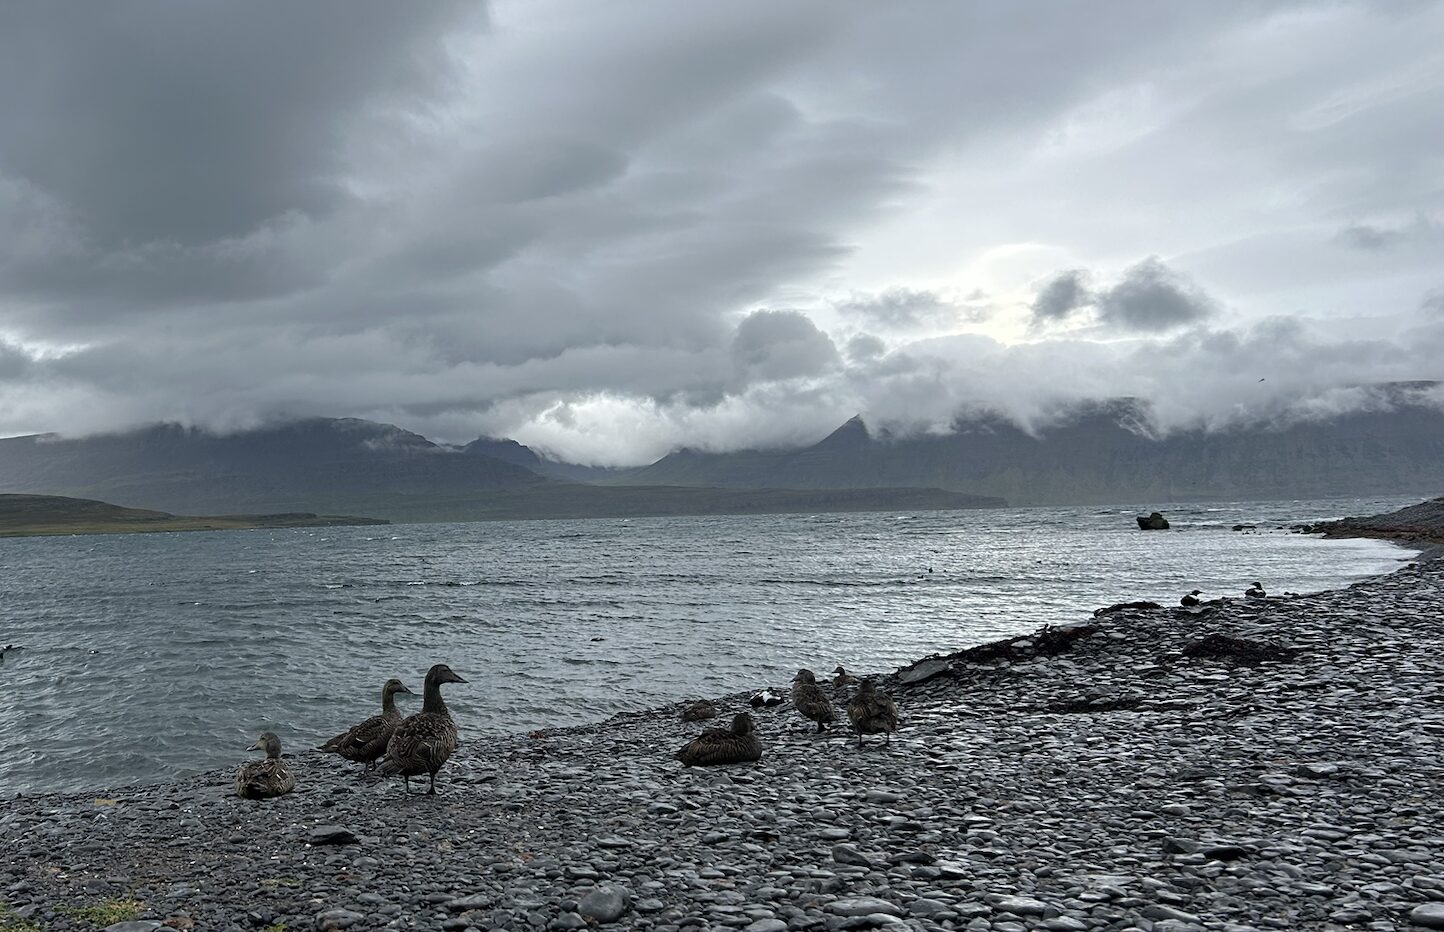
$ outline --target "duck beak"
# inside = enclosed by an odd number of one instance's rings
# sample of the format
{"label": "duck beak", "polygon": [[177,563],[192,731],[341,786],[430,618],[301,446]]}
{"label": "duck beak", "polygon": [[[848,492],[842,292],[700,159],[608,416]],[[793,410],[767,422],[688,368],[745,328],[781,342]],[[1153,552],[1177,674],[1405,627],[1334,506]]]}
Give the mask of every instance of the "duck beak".
{"label": "duck beak", "polygon": [[411,690],[403,684],[399,689],[398,692],[409,694],[414,694],[412,690]]}
{"label": "duck beak", "polygon": [[453,682],[460,683],[465,683],[468,681],[458,675],[453,673]]}

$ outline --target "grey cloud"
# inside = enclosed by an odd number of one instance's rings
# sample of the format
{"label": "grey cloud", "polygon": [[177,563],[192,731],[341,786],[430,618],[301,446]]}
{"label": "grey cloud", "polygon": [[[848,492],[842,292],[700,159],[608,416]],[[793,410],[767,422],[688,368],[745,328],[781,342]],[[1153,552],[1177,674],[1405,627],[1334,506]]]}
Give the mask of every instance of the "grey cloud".
{"label": "grey cloud", "polygon": [[909,328],[927,326],[949,326],[960,322],[977,323],[990,317],[991,309],[987,305],[971,306],[950,300],[931,290],[894,287],[875,294],[858,294],[835,304],[836,310],[845,315],[855,316],[873,324],[895,328]]}
{"label": "grey cloud", "polygon": [[1098,317],[1102,322],[1130,330],[1155,332],[1201,321],[1216,311],[1216,303],[1188,278],[1171,270],[1156,257],[1149,257],[1129,268],[1117,284],[1100,292],[1096,299]]}
{"label": "grey cloud", "polygon": [[1444,225],[1428,216],[1419,214],[1410,223],[1394,226],[1356,223],[1345,227],[1337,236],[1338,241],[1351,248],[1367,251],[1385,251],[1409,244],[1444,243]]}
{"label": "grey cloud", "polygon": [[846,352],[849,359],[854,363],[863,362],[877,358],[883,355],[887,349],[886,343],[880,338],[872,334],[864,333],[859,333],[850,338],[846,345]]}
{"label": "grey cloud", "polygon": [[1439,316],[1444,316],[1444,287],[1433,290],[1426,294],[1420,305],[1420,309],[1427,314]]}
{"label": "grey cloud", "polygon": [[1093,299],[1087,286],[1089,276],[1086,270],[1074,269],[1058,273],[1045,283],[1031,305],[1032,323],[1038,325],[1066,318],[1075,311],[1091,303]]}
{"label": "grey cloud", "polygon": [[738,326],[732,345],[732,355],[739,368],[752,379],[775,380],[818,375],[838,361],[837,349],[828,336],[820,331],[807,315],[794,311],[775,311],[761,310],[748,315]]}
{"label": "grey cloud", "polygon": [[[11,5],[0,11],[0,125],[23,130],[0,135],[0,337],[23,349],[1,353],[0,431],[105,429],[161,418],[225,425],[296,414],[378,416],[452,440],[506,433],[596,461],[636,461],[680,443],[717,448],[814,438],[859,409],[945,425],[949,408],[994,400],[1026,419],[1061,392],[1097,398],[1117,389],[1227,407],[1237,399],[1219,384],[1136,382],[1115,347],[1073,339],[1008,347],[980,336],[943,336],[962,322],[1005,333],[1010,300],[1039,270],[991,272],[979,258],[1023,246],[1103,265],[1164,248],[1247,320],[1276,307],[1310,307],[1309,271],[1327,267],[1331,311],[1411,310],[1438,276],[1425,237],[1373,252],[1339,249],[1331,237],[1353,217],[1410,235],[1409,211],[1439,216],[1436,146],[1442,95],[1420,83],[1406,101],[1375,98],[1380,79],[1433,60],[1438,8],[1388,14],[1350,4],[1311,14],[1241,2],[1060,7],[1042,21],[1026,6],[751,2],[684,8],[665,0],[609,5],[564,2],[549,16],[528,5],[427,4],[423,10],[320,0],[303,8],[143,1],[81,14],[54,4]],[[1197,361],[1230,371],[1230,338],[1200,328],[1214,303],[1175,271],[1144,263],[1090,306],[1116,341],[1188,324],[1214,354]],[[1203,269],[1196,251],[1222,242],[1242,251],[1268,225],[1297,234],[1298,262],[1270,281],[1248,278],[1237,255]],[[738,318],[756,307],[804,308],[849,340],[841,351],[804,316]],[[1083,296],[1057,293],[1034,310],[1073,311]],[[1308,75],[1309,81],[1244,81],[1253,75]],[[1393,372],[1397,364],[1369,355],[1371,371]],[[816,296],[855,293],[838,307]]]}

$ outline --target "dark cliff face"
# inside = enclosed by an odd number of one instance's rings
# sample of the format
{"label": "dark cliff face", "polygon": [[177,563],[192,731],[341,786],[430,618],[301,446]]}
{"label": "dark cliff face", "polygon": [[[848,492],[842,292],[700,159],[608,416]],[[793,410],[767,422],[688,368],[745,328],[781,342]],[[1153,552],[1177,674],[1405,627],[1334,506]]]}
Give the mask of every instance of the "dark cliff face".
{"label": "dark cliff face", "polygon": [[924,486],[1004,497],[1014,504],[1077,504],[1204,499],[1219,500],[1427,493],[1444,487],[1444,412],[1425,405],[1404,403],[1390,409],[1280,425],[1258,425],[1211,432],[1198,429],[1155,438],[1136,403],[1122,402],[1086,406],[1033,434],[998,416],[978,415],[958,421],[949,435],[902,438],[873,434],[856,418],[815,445],[800,450],[674,455],[619,477],[618,481],[750,487],[837,488]]}

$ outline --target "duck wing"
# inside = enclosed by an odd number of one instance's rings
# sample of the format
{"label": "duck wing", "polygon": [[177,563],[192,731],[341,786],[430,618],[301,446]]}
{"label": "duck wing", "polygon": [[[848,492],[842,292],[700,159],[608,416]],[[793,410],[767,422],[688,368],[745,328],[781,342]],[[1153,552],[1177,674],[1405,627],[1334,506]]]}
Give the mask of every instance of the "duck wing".
{"label": "duck wing", "polygon": [[383,773],[409,776],[436,772],[457,748],[457,730],[450,714],[423,713],[404,719],[391,735],[385,750],[385,756],[380,765]]}
{"label": "duck wing", "polygon": [[896,706],[892,699],[884,694],[875,693],[871,696],[857,695],[850,701],[847,708],[849,720],[858,731],[867,733],[890,732],[896,730],[898,718]]}
{"label": "duck wing", "polygon": [[676,757],[685,766],[707,766],[756,761],[761,757],[761,744],[755,733],[740,736],[724,729],[708,729],[677,752]]}
{"label": "duck wing", "polygon": [[792,687],[791,693],[794,705],[803,716],[816,722],[831,722],[834,718],[834,710],[826,693],[817,684],[799,683]]}
{"label": "duck wing", "polygon": [[361,762],[373,761],[384,755],[389,739],[402,720],[398,712],[391,715],[381,714],[371,717],[332,739],[322,746],[320,750],[333,752],[346,759]]}
{"label": "duck wing", "polygon": [[282,760],[273,758],[243,764],[237,772],[235,788],[238,796],[248,799],[265,799],[284,795],[294,790],[296,783],[295,778]]}

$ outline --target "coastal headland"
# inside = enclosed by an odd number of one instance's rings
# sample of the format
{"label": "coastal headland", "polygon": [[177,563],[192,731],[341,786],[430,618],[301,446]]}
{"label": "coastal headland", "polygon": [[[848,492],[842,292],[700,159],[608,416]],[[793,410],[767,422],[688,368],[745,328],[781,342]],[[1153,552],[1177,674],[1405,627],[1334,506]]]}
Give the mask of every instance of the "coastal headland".
{"label": "coastal headland", "polygon": [[[578,728],[523,734],[481,734],[460,720],[462,747],[439,777],[440,796],[403,796],[400,781],[366,782],[351,764],[295,747],[296,793],[260,804],[233,797],[230,771],[85,795],[25,795],[0,804],[0,930],[268,929],[745,930],[752,932],[886,928],[1016,931],[1444,928],[1444,563],[1432,559],[1341,590],[1289,598],[1238,599],[1196,608],[1126,609],[1027,636],[938,657],[878,679],[899,705],[903,724],[889,746],[859,747],[840,727],[821,737],[787,705],[753,710],[764,749],[759,764],[685,770],[671,755],[702,726],[679,721],[681,704]],[[717,701],[723,720],[747,704],[741,693]]]}
{"label": "coastal headland", "polygon": [[161,532],[390,524],[388,520],[374,518],[301,512],[277,514],[204,516],[178,515],[166,512],[123,507],[100,501],[59,496],[19,494],[0,494],[0,537]]}

